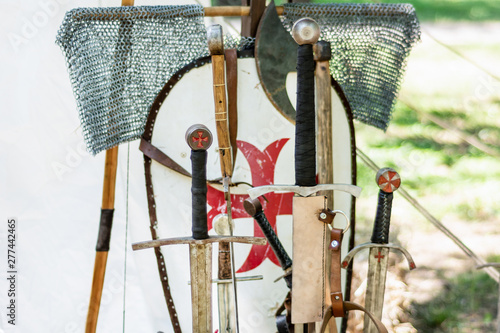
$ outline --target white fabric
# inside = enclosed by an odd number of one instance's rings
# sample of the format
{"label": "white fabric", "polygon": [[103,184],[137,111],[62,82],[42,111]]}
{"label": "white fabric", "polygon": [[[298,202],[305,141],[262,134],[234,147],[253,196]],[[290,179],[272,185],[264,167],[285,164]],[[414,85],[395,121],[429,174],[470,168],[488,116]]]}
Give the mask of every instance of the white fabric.
{"label": "white fabric", "polygon": [[[56,33],[66,11],[79,6],[118,6],[120,1],[81,1],[45,0],[13,1],[5,0],[0,3],[0,27],[2,34],[0,53],[1,116],[0,131],[0,253],[0,305],[0,332],[33,332],[68,333],[84,331],[92,277],[102,192],[104,153],[94,157],[86,153],[64,57],[55,43]],[[133,332],[171,332],[171,325],[166,312],[154,256],[151,250],[132,252],[130,243],[150,239],[142,156],[138,150],[138,141],[130,144],[130,167],[128,211],[129,228],[126,245],[127,164],[128,144],[120,145],[116,191],[115,213],[103,295],[98,324],[98,333]],[[17,218],[16,262],[17,266],[16,326],[8,325],[6,313],[8,284],[6,278],[7,265],[6,258],[7,220],[10,216]],[[186,303],[177,305],[179,313],[185,313],[189,307],[190,296],[186,295]],[[157,5],[160,1],[136,1],[136,5]],[[124,279],[125,248],[127,257],[126,283]],[[169,275],[174,276],[174,268],[169,270]],[[274,180],[280,181],[278,174]],[[124,307],[124,289],[126,294]]]}

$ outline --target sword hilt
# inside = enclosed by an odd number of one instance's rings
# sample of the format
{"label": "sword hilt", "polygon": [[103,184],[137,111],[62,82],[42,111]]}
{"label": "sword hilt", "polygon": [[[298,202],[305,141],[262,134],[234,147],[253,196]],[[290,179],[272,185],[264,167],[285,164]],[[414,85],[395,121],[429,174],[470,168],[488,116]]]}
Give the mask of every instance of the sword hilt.
{"label": "sword hilt", "polygon": [[[284,248],[276,233],[272,227],[263,211],[261,203],[258,199],[251,199],[249,198],[244,201],[243,205],[246,212],[254,218],[257,222],[272,249],[276,256],[283,270],[289,269],[292,265],[292,260]],[[291,274],[284,277],[288,287],[291,288]]]}
{"label": "sword hilt", "polygon": [[316,185],[316,161],[315,108],[314,85],[314,75],[315,65],[313,55],[313,46],[318,40],[320,31],[319,26],[315,21],[309,18],[304,18],[296,21],[292,28],[292,36],[299,45],[297,51],[297,94],[296,117],[295,140],[295,171],[296,185],[303,186],[312,186]]}
{"label": "sword hilt", "polygon": [[192,237],[195,239],[208,239],[207,212],[206,204],[207,200],[206,170],[207,156],[207,150],[210,146],[212,142],[212,134],[205,125],[195,124],[188,128],[185,137],[187,142],[191,149],[192,175],[192,184],[191,188],[192,196]]}
{"label": "sword hilt", "polygon": [[389,234],[391,214],[392,207],[393,193],[395,191],[399,188],[401,181],[399,174],[393,168],[383,168],[378,171],[376,177],[376,181],[380,189],[378,199],[378,205],[371,240],[372,243],[381,244],[387,244],[389,241]]}

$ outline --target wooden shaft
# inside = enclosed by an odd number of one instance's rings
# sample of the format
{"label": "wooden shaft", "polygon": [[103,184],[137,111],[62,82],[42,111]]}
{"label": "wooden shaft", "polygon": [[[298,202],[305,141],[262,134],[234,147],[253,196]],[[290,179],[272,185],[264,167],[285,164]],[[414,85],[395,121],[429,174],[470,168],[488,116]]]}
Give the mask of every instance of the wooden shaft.
{"label": "wooden shaft", "polygon": [[[96,331],[97,323],[105,276],[108,253],[108,251],[97,251],[95,258],[93,277],[92,285],[86,324],[85,333],[95,333]],[[111,210],[114,209],[116,178],[118,159],[118,146],[106,150],[104,174],[102,198],[102,204],[101,209]],[[122,0],[121,6],[134,6],[134,0]]]}
{"label": "wooden shaft", "polygon": [[117,166],[118,150],[118,146],[113,147],[113,148],[106,150],[105,165],[103,185],[102,204],[102,209],[114,209],[115,193],[116,180]]}
{"label": "wooden shaft", "polygon": [[224,54],[219,55],[212,55],[213,81],[215,112],[215,116],[217,132],[219,154],[221,163],[221,170],[223,177],[231,177],[232,173],[232,157],[230,140],[228,122],[228,118],[226,98],[225,76],[224,63]]}
{"label": "wooden shaft", "polygon": [[[215,7],[204,7],[204,15],[208,17],[250,16],[250,7],[246,6],[219,6]],[[109,18],[113,17],[113,19],[129,18],[131,14],[129,13],[113,13],[112,15],[108,14],[82,13],[74,16],[75,20],[82,19],[87,19],[91,18],[94,20],[109,20]],[[325,7],[325,14],[333,13],[333,12],[345,15],[354,15],[349,9],[339,8],[340,7],[332,8]],[[388,13],[394,16],[407,15],[402,9],[394,8],[388,8]],[[278,15],[283,15],[284,11],[284,6],[277,6],[276,8]],[[144,9],[144,14],[153,17],[160,15],[156,13],[151,13]],[[305,10],[305,15],[309,14],[308,10]],[[314,9],[310,13],[313,14]]]}
{"label": "wooden shaft", "polygon": [[[317,165],[318,175],[318,184],[334,184],[333,176],[332,137],[332,121],[331,80],[328,61],[318,61],[316,64],[316,85],[317,107],[317,120],[318,124],[317,137],[317,155],[318,161]],[[327,196],[327,207],[333,209],[333,191],[325,191],[320,194]]]}
{"label": "wooden shaft", "polygon": [[92,285],[92,287],[87,317],[85,333],[95,333],[96,329],[100,304],[101,299],[106,267],[108,252],[96,252]]}

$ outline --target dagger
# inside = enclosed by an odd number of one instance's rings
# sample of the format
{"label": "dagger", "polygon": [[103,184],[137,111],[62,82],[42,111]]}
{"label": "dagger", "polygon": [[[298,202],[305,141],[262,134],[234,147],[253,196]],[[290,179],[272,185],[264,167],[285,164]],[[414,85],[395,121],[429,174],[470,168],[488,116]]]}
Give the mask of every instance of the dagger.
{"label": "dagger", "polygon": [[292,36],[299,45],[297,49],[297,102],[295,144],[295,185],[270,185],[249,189],[248,193],[252,199],[272,191],[285,191],[298,193],[293,199],[293,256],[294,266],[292,284],[292,324],[309,323],[321,321],[324,315],[324,289],[326,285],[326,276],[322,259],[325,253],[324,238],[324,224],[318,221],[320,212],[325,207],[325,200],[323,196],[310,196],[320,190],[342,190],[355,196],[359,196],[361,189],[355,185],[337,184],[328,184],[316,185],[316,147],[314,89],[314,63],[312,45],[318,40],[320,31],[317,23],[309,18],[303,18],[295,23],[292,29]]}

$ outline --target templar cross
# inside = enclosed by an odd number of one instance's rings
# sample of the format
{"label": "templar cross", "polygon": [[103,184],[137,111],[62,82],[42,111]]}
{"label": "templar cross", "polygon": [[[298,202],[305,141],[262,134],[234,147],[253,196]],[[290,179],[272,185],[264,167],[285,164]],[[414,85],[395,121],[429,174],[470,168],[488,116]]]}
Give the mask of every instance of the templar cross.
{"label": "templar cross", "polygon": [[208,137],[203,137],[204,132],[202,131],[197,131],[198,137],[192,136],[192,141],[198,143],[197,146],[199,148],[203,148],[204,146],[203,142],[207,142],[208,141]]}
{"label": "templar cross", "polygon": [[[262,151],[248,142],[238,140],[237,145],[239,149],[248,161],[250,167],[252,178],[252,185],[259,186],[273,184],[276,164],[279,154],[283,147],[289,139],[285,138],[276,141],[272,143]],[[270,193],[266,194],[267,202],[262,202],[268,221],[276,232],[276,217],[279,215],[292,215],[292,203],[293,193]],[[275,264],[279,267],[279,262],[269,245],[253,245],[248,256],[242,266],[238,269],[237,273],[247,272],[259,266],[267,257]],[[208,189],[207,196],[208,204],[211,208],[208,213],[208,226],[209,230],[212,228],[213,218],[219,214],[226,213],[227,207],[224,198],[224,193],[208,185]],[[243,202],[249,196],[246,194],[231,194],[232,210],[232,215],[233,219],[244,218],[250,217],[243,208]],[[264,237],[262,230],[254,220],[254,237]]]}
{"label": "templar cross", "polygon": [[377,255],[375,255],[376,260],[377,258],[379,263],[381,262],[381,258],[382,259],[386,256],[382,255],[381,254],[381,250],[380,252],[379,250]]}

